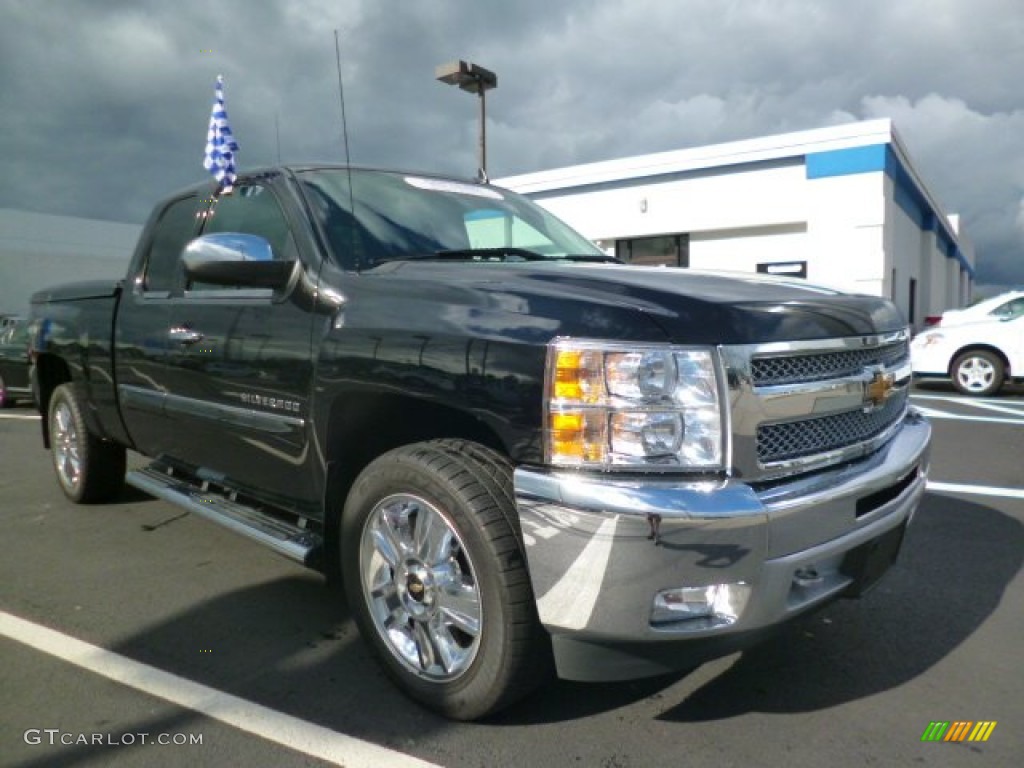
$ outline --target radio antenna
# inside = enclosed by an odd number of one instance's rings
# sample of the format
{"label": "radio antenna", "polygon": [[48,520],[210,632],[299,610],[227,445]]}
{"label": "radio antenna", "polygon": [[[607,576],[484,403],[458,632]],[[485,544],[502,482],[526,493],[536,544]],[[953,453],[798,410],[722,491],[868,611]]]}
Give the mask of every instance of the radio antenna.
{"label": "radio antenna", "polygon": [[340,60],[340,48],[338,30],[334,29],[334,34],[339,93],[339,99],[341,108],[344,146],[344,155],[350,202],[350,214],[351,218],[350,235],[350,247],[352,256],[356,266],[356,270],[360,271],[362,266],[360,256],[356,249],[356,233],[357,221],[354,202],[354,195],[350,154],[342,75]]}
{"label": "radio antenna", "polygon": [[342,75],[340,61],[340,49],[338,31],[336,28],[334,34],[336,53],[336,62],[338,78],[339,96],[342,118],[344,149],[344,153],[346,165],[350,165],[351,161],[349,147],[347,124]]}
{"label": "radio antenna", "polygon": [[277,158],[277,162],[280,166],[281,160],[280,142],[279,119],[279,113],[275,111],[275,132],[276,136]]}

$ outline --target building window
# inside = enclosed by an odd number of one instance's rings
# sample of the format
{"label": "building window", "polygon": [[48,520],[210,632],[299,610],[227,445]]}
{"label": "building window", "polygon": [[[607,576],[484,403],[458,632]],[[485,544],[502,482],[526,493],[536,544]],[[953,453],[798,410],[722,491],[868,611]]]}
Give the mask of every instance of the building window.
{"label": "building window", "polygon": [[648,266],[657,265],[689,267],[689,236],[684,234],[617,240],[615,244],[615,256],[626,263]]}
{"label": "building window", "polygon": [[790,261],[788,262],[778,262],[758,263],[756,269],[758,273],[773,275],[773,276],[807,278],[807,261]]}
{"label": "building window", "polygon": [[917,280],[912,277],[909,281],[908,314],[908,319],[911,326],[915,323],[917,291]]}

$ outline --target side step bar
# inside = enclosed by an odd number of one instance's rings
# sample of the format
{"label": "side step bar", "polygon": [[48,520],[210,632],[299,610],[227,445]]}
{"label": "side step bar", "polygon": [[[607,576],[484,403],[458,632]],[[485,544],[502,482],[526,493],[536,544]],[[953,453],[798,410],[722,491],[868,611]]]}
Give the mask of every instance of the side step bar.
{"label": "side step bar", "polygon": [[148,467],[127,473],[126,482],[139,490],[180,507],[252,539],[286,557],[308,566],[315,565],[321,553],[323,541],[320,535],[230,499],[219,493],[202,489],[159,468]]}

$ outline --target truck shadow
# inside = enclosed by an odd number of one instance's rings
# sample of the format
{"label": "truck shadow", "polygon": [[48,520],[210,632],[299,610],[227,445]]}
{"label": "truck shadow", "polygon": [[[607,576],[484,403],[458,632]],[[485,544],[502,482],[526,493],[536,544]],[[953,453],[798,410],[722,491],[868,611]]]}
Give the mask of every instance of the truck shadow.
{"label": "truck shadow", "polygon": [[151,502],[157,502],[158,500],[146,493],[131,486],[125,485],[116,498],[104,502],[104,506],[136,505]]}
{"label": "truck shadow", "polygon": [[964,642],[991,616],[1024,561],[1024,527],[1017,520],[988,507],[947,496],[928,494],[919,510],[898,563],[874,591],[859,600],[838,602],[792,624],[770,640],[741,654],[733,666],[660,715],[663,721],[694,722],[725,719],[751,712],[793,713],[824,709],[876,694],[901,685],[927,672]]}

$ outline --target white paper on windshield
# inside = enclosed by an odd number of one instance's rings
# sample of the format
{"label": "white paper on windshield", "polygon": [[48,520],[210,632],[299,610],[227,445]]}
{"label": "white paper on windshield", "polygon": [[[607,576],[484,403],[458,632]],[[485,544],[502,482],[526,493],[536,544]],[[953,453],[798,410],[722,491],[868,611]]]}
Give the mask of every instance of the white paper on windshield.
{"label": "white paper on windshield", "polygon": [[504,199],[500,193],[492,188],[449,180],[407,176],[404,180],[409,185],[421,189],[462,194],[498,200]]}

